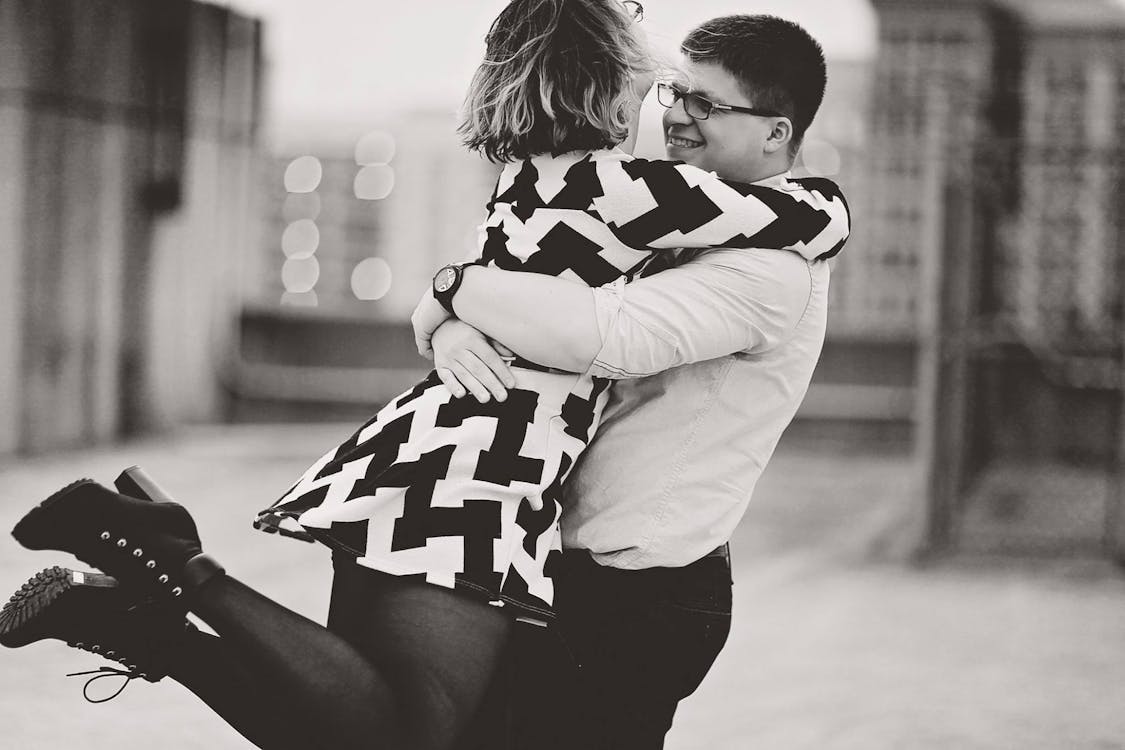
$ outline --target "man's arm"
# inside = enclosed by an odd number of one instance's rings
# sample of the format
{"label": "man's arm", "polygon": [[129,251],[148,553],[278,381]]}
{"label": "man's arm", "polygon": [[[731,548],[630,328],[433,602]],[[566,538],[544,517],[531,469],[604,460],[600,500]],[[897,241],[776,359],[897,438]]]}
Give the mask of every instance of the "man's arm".
{"label": "man's arm", "polygon": [[676,366],[776,344],[790,333],[807,307],[811,285],[807,262],[790,251],[717,250],[706,252],[686,264],[625,285],[620,283],[597,289],[553,277],[487,268],[469,268],[452,304],[459,318],[533,362],[574,372],[592,371],[601,376],[619,378],[649,375]]}
{"label": "man's arm", "polygon": [[584,372],[602,345],[595,308],[594,291],[587,285],[547,275],[503,270],[490,267],[466,267],[462,284],[453,299],[453,307],[458,318],[508,347],[521,357],[543,365],[574,372]]}

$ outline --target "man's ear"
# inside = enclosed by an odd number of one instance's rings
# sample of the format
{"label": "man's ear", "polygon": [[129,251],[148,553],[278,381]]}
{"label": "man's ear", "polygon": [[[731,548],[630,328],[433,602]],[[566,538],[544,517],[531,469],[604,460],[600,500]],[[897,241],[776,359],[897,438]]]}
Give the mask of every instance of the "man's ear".
{"label": "man's ear", "polygon": [[788,149],[793,137],[793,126],[789,118],[781,117],[776,119],[773,127],[764,145],[764,149],[765,153],[769,154]]}

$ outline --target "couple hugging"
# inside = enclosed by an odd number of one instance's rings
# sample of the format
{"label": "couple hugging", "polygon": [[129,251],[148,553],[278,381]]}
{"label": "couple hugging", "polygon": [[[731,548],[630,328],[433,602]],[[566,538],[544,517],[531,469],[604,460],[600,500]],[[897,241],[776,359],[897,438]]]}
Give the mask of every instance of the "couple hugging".
{"label": "couple hugging", "polygon": [[[617,0],[513,0],[494,21],[465,103],[461,132],[468,147],[504,165],[481,230],[478,258],[441,269],[412,317],[420,351],[434,358],[435,370],[313,464],[279,500],[258,514],[255,527],[321,542],[332,550],[334,572],[326,626],[296,614],[230,575],[204,551],[189,512],[145,483],[119,478],[118,493],[88,479],[71,483],[28,512],[12,532],[24,547],[69,552],[101,572],[51,568],[30,579],[0,612],[0,642],[13,648],[51,637],[119,661],[131,676],[176,679],[256,746],[264,748],[660,748],[679,701],[696,689],[725,642],[730,626],[731,578],[726,546],[760,474],[807,388],[825,333],[829,258],[839,252],[850,230],[846,203],[833,182],[787,174],[824,93],[826,68],[819,45],[797,25],[769,16],[729,16],[705,22],[684,39],[682,64],[661,72],[656,98],[662,106],[669,162],[631,157],[640,107],[660,68],[640,35],[641,5]],[[218,634],[202,633],[185,618],[191,611]]]}

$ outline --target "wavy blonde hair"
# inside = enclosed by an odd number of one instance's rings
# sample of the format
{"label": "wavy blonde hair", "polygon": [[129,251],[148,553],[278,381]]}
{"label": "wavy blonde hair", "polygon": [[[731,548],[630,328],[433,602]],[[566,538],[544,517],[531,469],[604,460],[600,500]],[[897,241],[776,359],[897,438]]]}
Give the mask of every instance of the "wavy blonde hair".
{"label": "wavy blonde hair", "polygon": [[655,71],[655,61],[633,28],[633,23],[618,0],[513,0],[494,21],[486,38],[486,57],[475,73],[465,99],[459,131],[465,145],[493,161],[507,162],[539,154],[610,147],[626,139],[631,110],[640,104],[632,84],[634,77]]}

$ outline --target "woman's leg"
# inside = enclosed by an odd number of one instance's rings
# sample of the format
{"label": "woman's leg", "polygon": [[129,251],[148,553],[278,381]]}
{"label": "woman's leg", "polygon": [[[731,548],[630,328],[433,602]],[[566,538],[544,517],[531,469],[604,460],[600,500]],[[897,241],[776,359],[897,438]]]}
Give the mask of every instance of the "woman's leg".
{"label": "woman's leg", "polygon": [[462,736],[474,719],[498,670],[512,630],[512,619],[496,608],[444,588],[380,573],[348,561],[337,561],[328,626],[340,633],[392,680],[400,696],[400,709],[413,742],[410,747],[449,747]]}
{"label": "woman's leg", "polygon": [[356,645],[239,582],[203,554],[191,514],[175,503],[150,503],[113,492],[89,480],[80,480],[58,491],[23,517],[12,533],[28,549],[52,549],[69,552],[138,591],[154,594],[171,606],[184,605],[211,626],[256,678],[272,686],[276,710],[305,725],[319,745],[337,748],[405,747],[414,750],[449,747],[473,710],[492,673],[510,628],[508,617],[486,604],[420,581],[373,574],[361,588]]}
{"label": "woman's leg", "polygon": [[[293,718],[318,744],[334,747],[437,749],[451,746],[476,709],[491,676],[509,632],[510,618],[494,608],[443,588],[361,569],[362,576],[347,587],[355,597],[346,639],[280,605],[229,576],[216,576],[195,592],[191,609],[220,634],[224,648],[241,655],[243,665],[260,683],[273,686],[269,699],[272,716]],[[260,731],[260,707],[255,701],[196,683],[199,695],[239,731],[251,724],[249,731],[270,741],[269,733]]]}
{"label": "woman's leg", "polygon": [[222,638],[191,629],[182,640],[174,645],[175,651],[168,664],[168,675],[192,692],[236,730],[257,747],[270,749],[315,747],[314,738],[306,734],[307,724],[295,720],[291,713],[280,709],[272,694],[272,685],[258,676],[245,661],[243,654]]}

